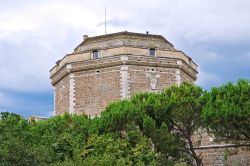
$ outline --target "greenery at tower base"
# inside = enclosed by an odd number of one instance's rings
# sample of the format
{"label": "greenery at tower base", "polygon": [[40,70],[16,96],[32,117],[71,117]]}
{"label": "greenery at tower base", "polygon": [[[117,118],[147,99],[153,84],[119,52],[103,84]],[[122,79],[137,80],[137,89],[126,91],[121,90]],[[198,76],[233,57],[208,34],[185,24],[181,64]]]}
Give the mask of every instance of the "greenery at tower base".
{"label": "greenery at tower base", "polygon": [[101,116],[92,119],[85,115],[65,114],[61,116],[56,116],[44,121],[29,121],[20,116],[13,113],[4,112],[0,112],[0,166],[18,165],[22,166],[35,165],[64,165],[68,166],[79,165],[119,165],[117,166],[133,165],[144,166],[149,165],[170,166],[203,165],[200,155],[195,152],[192,137],[195,131],[201,128],[206,128],[208,132],[215,136],[222,137],[230,141],[243,141],[250,142],[249,134],[250,132],[250,83],[246,80],[239,80],[235,85],[231,83],[218,87],[214,87],[211,91],[205,91],[201,88],[191,83],[185,82],[178,86],[172,86],[159,93],[141,93],[134,96],[128,100],[123,100],[112,103],[102,112]]}

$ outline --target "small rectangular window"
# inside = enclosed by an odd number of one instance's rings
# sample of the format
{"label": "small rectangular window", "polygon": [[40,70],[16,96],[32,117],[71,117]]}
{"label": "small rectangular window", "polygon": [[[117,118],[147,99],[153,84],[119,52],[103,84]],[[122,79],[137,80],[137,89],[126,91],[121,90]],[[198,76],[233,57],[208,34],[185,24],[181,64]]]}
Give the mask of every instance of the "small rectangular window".
{"label": "small rectangular window", "polygon": [[155,56],[156,54],[156,49],[152,48],[150,48],[149,51],[149,55],[151,56]]}
{"label": "small rectangular window", "polygon": [[99,54],[97,50],[96,50],[94,51],[93,52],[93,59],[98,59],[99,58]]}

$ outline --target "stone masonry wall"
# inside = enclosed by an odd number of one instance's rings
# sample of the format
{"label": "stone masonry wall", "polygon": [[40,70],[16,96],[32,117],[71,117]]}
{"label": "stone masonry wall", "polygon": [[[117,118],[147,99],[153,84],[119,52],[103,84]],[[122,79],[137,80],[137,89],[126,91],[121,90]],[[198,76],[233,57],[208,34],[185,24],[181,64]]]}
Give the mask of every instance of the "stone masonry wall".
{"label": "stone masonry wall", "polygon": [[142,66],[129,66],[129,82],[130,94],[131,96],[139,92],[153,91],[155,92],[160,91],[171,85],[176,83],[175,69],[167,68],[156,67]]}
{"label": "stone masonry wall", "polygon": [[[190,67],[186,66],[183,70],[180,65],[184,63],[180,60],[169,58],[163,58],[149,57],[130,55],[120,55],[118,56],[108,57],[99,59],[72,63],[67,65],[59,71],[58,75],[54,77],[55,85],[55,114],[58,115],[64,112],[75,113],[84,113],[91,116],[99,115],[109,103],[121,99],[128,98],[136,93],[149,91],[154,92],[160,91],[174,84],[179,84],[185,80],[194,81],[195,73],[190,72]],[[184,70],[191,73],[192,77],[182,71]],[[59,79],[63,76],[62,80]]]}
{"label": "stone masonry wall", "polygon": [[198,153],[202,153],[202,155],[201,155],[204,166],[249,166],[250,164],[250,147],[245,146],[243,147],[236,147],[238,146],[232,147],[228,146],[225,144],[223,145],[222,143],[221,147],[206,147],[195,151]]}
{"label": "stone masonry wall", "polygon": [[75,110],[74,112],[78,114],[80,113],[84,113],[91,116],[95,116],[100,114],[100,111],[104,110],[105,107],[111,102],[120,99],[120,67],[110,67],[108,68],[104,68],[93,70],[84,71],[78,72],[75,73],[75,97],[76,101],[75,106]]}
{"label": "stone masonry wall", "polygon": [[180,71],[180,73],[182,81],[188,81],[193,82],[193,79],[184,72],[182,71]]}
{"label": "stone masonry wall", "polygon": [[223,139],[216,138],[212,136],[208,135],[208,134],[205,129],[200,129],[194,134],[192,138],[194,147],[196,148],[196,152],[199,156],[201,154],[202,159],[204,166],[249,166],[250,164],[250,145],[245,143],[237,144],[224,142]]}
{"label": "stone masonry wall", "polygon": [[55,93],[54,99],[55,101],[55,113],[56,115],[60,115],[66,112],[69,112],[69,95],[70,97],[69,91],[70,93],[69,86],[69,76],[66,76],[59,82],[55,85],[54,93]]}

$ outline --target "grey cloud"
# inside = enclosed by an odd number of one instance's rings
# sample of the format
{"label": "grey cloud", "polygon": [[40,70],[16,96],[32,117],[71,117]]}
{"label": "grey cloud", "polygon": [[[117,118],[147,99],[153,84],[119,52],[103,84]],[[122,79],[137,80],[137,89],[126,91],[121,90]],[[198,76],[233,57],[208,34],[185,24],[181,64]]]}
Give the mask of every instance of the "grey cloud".
{"label": "grey cloud", "polygon": [[249,52],[250,48],[248,42],[244,43],[245,42],[231,43],[214,42],[210,43],[204,43],[191,47],[192,51],[190,51],[195,61],[199,66],[200,74],[199,73],[197,84],[205,86],[203,87],[209,88],[212,86],[216,86],[229,81],[235,81],[240,78],[250,78],[250,67],[249,62],[250,64]]}
{"label": "grey cloud", "polygon": [[51,92],[45,92],[47,93],[42,92],[38,93],[39,92],[32,93],[34,92],[18,92],[7,90],[2,90],[4,91],[0,91],[0,112],[6,111],[13,112],[14,112],[23,116],[26,118],[32,115],[41,116],[52,116],[53,114],[53,96]]}

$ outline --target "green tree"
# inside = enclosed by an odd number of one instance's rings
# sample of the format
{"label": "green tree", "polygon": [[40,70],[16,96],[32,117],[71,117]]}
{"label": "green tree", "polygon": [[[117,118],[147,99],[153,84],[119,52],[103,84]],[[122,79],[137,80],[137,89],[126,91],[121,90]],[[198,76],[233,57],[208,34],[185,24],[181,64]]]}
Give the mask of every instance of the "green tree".
{"label": "green tree", "polygon": [[[132,102],[136,104],[140,109],[144,111],[146,115],[147,115],[155,121],[155,125],[164,129],[165,128],[166,133],[170,133],[167,131],[170,131],[172,138],[170,136],[166,136],[166,139],[162,138],[159,139],[154,142],[157,146],[158,141],[164,141],[169,142],[165,139],[173,140],[173,142],[180,144],[177,147],[176,144],[169,144],[164,147],[159,146],[159,149],[167,148],[167,152],[172,152],[173,156],[177,156],[177,159],[186,159],[185,154],[186,154],[192,157],[197,165],[203,165],[200,157],[195,151],[193,145],[192,137],[194,133],[198,129],[202,126],[201,118],[202,104],[203,106],[202,98],[203,90],[199,87],[191,83],[187,82],[182,82],[179,86],[175,85],[158,94],[141,94],[136,96],[132,98]],[[172,147],[172,151],[168,148],[168,146]],[[187,159],[185,162],[189,162]],[[182,155],[182,157],[179,156]]]}
{"label": "green tree", "polygon": [[142,93],[136,95],[131,98],[131,102],[133,103],[134,107],[138,109],[142,115],[142,119],[137,122],[141,128],[143,134],[152,139],[154,146],[156,150],[160,155],[158,163],[160,165],[173,165],[174,163],[178,163],[183,161],[188,162],[187,157],[183,152],[184,151],[183,147],[185,147],[185,142],[180,138],[178,133],[173,131],[169,128],[169,124],[164,121],[160,120],[159,114],[163,108],[163,101],[166,101],[162,97],[160,93]]}
{"label": "green tree", "polygon": [[200,97],[202,94],[202,90],[194,85],[189,83],[184,83],[179,86],[173,86],[160,93],[142,93],[135,96],[128,100],[123,100],[110,104],[102,114],[100,118],[89,119],[86,115],[73,115],[67,114],[60,116],[56,116],[45,121],[33,121],[29,122],[18,115],[7,113],[1,113],[0,129],[2,142],[1,141],[0,146],[3,149],[0,153],[1,162],[5,163],[5,165],[30,165],[31,163],[37,165],[173,165],[177,163],[182,163],[191,164],[188,155],[190,155],[199,162],[199,157],[195,153],[193,149],[191,136],[195,130],[199,128],[200,124],[200,110],[201,106]]}
{"label": "green tree", "polygon": [[113,103],[105,109],[100,119],[101,132],[118,132],[121,136],[127,123],[135,123],[138,127],[141,133],[152,140],[155,149],[161,156],[159,162],[170,165],[170,162],[175,163],[183,162],[191,163],[188,155],[192,157],[198,165],[202,165],[201,159],[199,157],[195,152],[193,145],[192,138],[193,135],[196,130],[201,127],[201,117],[200,119],[202,103],[201,98],[203,92],[201,88],[187,82],[183,82],[180,86],[173,86],[160,93],[143,93],[135,95],[129,100],[121,101]]}
{"label": "green tree", "polygon": [[136,143],[132,145],[129,140],[129,134],[124,138],[120,138],[120,136],[116,134],[110,134],[106,134],[98,136],[99,135],[92,135],[89,139],[87,144],[81,154],[83,161],[83,165],[101,165],[99,166],[114,165],[124,166],[127,165],[139,165],[143,166],[150,165],[156,165],[157,156],[151,147],[148,139],[142,136],[138,139]]}
{"label": "green tree", "polygon": [[35,164],[35,166],[38,162],[36,154],[33,150],[32,147],[32,137],[28,131],[29,125],[28,127],[28,122],[22,117],[13,113],[4,112],[0,113],[0,165],[6,166],[11,165],[19,165],[26,166]]}
{"label": "green tree", "polygon": [[250,81],[241,79],[235,85],[231,82],[221,86],[212,88],[210,92],[205,92],[204,99],[206,104],[203,108],[202,115],[204,122],[209,131],[216,137],[222,137],[230,141],[246,141],[250,142]]}
{"label": "green tree", "polygon": [[90,119],[85,115],[75,115],[65,114],[61,116],[56,116],[49,119],[45,121],[32,122],[29,124],[30,128],[29,132],[31,133],[33,140],[33,148],[39,158],[40,163],[45,165],[54,164],[59,164],[64,162],[68,162],[72,161],[73,162],[78,159],[78,153],[84,146],[88,138],[89,134]]}
{"label": "green tree", "polygon": [[65,134],[65,135],[57,140],[57,142],[52,145],[52,148],[55,153],[55,157],[57,162],[59,161],[60,162],[64,162],[66,160],[71,160],[73,159],[74,147],[75,143],[73,143],[71,136],[69,134]]}
{"label": "green tree", "polygon": [[168,124],[172,131],[177,132],[182,139],[186,142],[186,150],[189,155],[194,159],[197,166],[203,165],[202,160],[199,155],[195,152],[193,144],[192,137],[197,130],[202,126],[201,116],[202,108],[203,104],[201,98],[203,94],[203,89],[191,83],[187,82],[183,82],[178,86],[173,86],[165,90],[162,94],[163,99],[165,104],[162,105],[165,107],[160,113],[159,117],[160,116],[159,120],[165,121]]}

